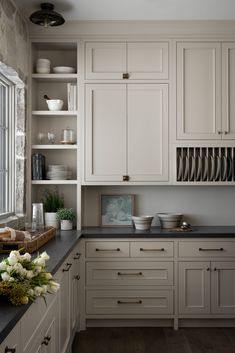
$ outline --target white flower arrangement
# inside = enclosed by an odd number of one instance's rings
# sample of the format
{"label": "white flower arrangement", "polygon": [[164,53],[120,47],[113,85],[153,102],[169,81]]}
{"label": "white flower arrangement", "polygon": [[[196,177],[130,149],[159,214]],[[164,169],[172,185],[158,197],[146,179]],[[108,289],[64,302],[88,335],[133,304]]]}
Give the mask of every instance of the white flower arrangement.
{"label": "white flower arrangement", "polygon": [[46,251],[39,255],[34,260],[29,253],[22,254],[21,256],[20,251],[11,251],[8,258],[5,259],[0,262],[0,298],[3,296],[7,297],[12,304],[17,305],[27,304],[30,300],[35,301],[39,297],[45,298],[46,293],[56,293],[60,286],[53,278],[52,274],[46,271],[46,261],[50,260]]}

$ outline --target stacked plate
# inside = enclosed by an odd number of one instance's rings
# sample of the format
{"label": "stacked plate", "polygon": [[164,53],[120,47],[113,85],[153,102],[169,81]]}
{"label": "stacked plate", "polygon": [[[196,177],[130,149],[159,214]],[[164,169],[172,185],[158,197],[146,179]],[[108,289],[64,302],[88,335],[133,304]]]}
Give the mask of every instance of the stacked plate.
{"label": "stacked plate", "polygon": [[66,180],[71,178],[72,174],[72,173],[68,168],[66,165],[49,165],[48,168],[47,175],[47,179],[54,180]]}
{"label": "stacked plate", "polygon": [[56,66],[58,67],[53,67],[53,72],[59,74],[68,74],[75,73],[75,68],[67,66]]}

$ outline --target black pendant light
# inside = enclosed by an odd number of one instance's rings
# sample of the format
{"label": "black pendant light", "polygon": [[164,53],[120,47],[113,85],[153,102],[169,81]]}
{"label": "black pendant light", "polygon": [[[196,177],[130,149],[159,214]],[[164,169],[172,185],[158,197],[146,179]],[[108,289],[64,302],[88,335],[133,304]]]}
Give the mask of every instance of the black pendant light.
{"label": "black pendant light", "polygon": [[44,3],[40,4],[41,10],[34,12],[29,18],[32,23],[46,27],[52,27],[62,25],[65,21],[63,17],[58,13],[54,11],[54,5],[50,3]]}

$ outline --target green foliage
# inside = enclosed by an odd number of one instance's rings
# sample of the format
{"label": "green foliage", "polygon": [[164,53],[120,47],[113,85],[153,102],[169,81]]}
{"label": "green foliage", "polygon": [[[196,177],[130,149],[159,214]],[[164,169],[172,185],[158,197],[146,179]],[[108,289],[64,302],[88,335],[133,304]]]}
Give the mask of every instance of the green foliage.
{"label": "green foliage", "polygon": [[60,208],[59,210],[58,208],[57,215],[57,219],[62,220],[68,220],[72,221],[75,217],[75,213],[73,209],[71,208]]}
{"label": "green foliage", "polygon": [[64,201],[63,196],[60,195],[57,188],[53,189],[55,190],[49,190],[51,189],[45,190],[43,199],[42,200],[45,213],[46,212],[57,212],[57,210],[64,207]]}

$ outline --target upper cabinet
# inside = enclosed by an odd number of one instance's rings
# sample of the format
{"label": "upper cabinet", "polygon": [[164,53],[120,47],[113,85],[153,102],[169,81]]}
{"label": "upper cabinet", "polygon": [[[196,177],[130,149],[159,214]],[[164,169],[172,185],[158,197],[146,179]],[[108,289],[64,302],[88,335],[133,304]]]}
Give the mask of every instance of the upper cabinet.
{"label": "upper cabinet", "polygon": [[145,42],[86,42],[86,79],[147,79],[168,79],[168,42]]}
{"label": "upper cabinet", "polygon": [[177,42],[177,138],[180,139],[210,140],[235,139],[235,103],[233,98],[235,91],[235,85],[233,77],[235,77],[235,43],[226,43],[222,44],[222,56],[221,53],[221,43],[213,42]]}
{"label": "upper cabinet", "polygon": [[87,84],[85,93],[86,101],[85,136],[86,145],[85,148],[85,181],[88,182],[143,182],[168,181],[168,84],[104,84]]}

